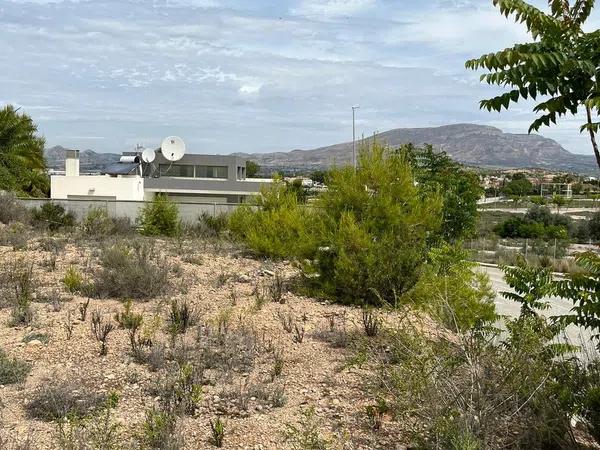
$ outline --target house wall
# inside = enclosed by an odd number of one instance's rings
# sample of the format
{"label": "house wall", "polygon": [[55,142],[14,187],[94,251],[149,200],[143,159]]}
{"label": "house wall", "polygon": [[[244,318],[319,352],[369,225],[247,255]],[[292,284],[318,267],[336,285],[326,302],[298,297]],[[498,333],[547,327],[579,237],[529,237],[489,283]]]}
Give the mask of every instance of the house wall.
{"label": "house wall", "polygon": [[105,175],[97,176],[51,176],[51,199],[57,199],[80,198],[92,198],[105,199],[110,198],[127,201],[140,201],[144,200],[144,179],[137,176],[133,176],[113,177]]}

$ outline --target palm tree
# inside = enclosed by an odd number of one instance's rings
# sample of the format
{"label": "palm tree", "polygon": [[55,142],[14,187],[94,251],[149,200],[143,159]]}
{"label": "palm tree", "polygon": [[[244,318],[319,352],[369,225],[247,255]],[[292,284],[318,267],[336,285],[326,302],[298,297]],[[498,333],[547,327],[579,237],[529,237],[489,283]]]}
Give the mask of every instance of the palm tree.
{"label": "palm tree", "polygon": [[44,157],[45,138],[37,135],[37,126],[29,116],[24,113],[19,113],[19,109],[15,109],[11,104],[0,109],[0,190],[12,190],[33,195],[39,195],[47,192],[48,184],[45,174],[46,164]]}

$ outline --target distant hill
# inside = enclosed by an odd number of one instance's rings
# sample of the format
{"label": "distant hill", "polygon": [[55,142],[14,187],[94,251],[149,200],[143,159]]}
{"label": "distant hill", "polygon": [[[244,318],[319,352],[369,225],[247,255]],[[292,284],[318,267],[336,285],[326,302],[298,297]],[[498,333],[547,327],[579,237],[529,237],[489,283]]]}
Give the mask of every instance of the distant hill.
{"label": "distant hill", "polygon": [[[446,152],[456,160],[467,165],[490,168],[541,168],[591,174],[598,172],[594,156],[572,154],[555,141],[536,134],[511,134],[494,127],[471,124],[457,124],[431,128],[399,128],[375,135],[378,141],[395,147],[405,143],[412,143],[416,145],[429,144]],[[265,168],[288,167],[314,169],[350,162],[352,157],[352,142],[347,142],[311,150],[294,150],[286,152],[259,154],[237,154],[255,161]]]}
{"label": "distant hill", "polygon": [[[110,153],[98,153],[90,149],[81,151],[80,152],[80,171],[94,171],[101,170],[108,165],[118,161],[121,155]],[[61,146],[55,146],[45,150],[45,156],[48,168],[58,170],[64,170],[65,166],[65,154],[68,149]]]}
{"label": "distant hill", "polygon": [[[431,128],[400,128],[377,134],[376,139],[393,147],[409,142],[416,145],[429,144],[448,153],[454,159],[467,165],[488,168],[541,168],[559,171],[566,171],[599,176],[594,156],[572,154],[555,141],[536,134],[511,134],[494,127],[471,124],[459,124]],[[266,153],[237,153],[235,154],[255,161],[268,170],[281,169],[291,169],[312,170],[351,162],[352,155],[352,142],[347,142],[311,150],[294,150],[286,152]],[[82,171],[92,171],[101,170],[108,165],[119,160],[120,155],[112,153],[100,153],[90,150],[80,151],[80,167]],[[56,146],[45,150],[45,154],[50,169],[64,170],[65,147]],[[361,145],[358,141],[357,148]]]}

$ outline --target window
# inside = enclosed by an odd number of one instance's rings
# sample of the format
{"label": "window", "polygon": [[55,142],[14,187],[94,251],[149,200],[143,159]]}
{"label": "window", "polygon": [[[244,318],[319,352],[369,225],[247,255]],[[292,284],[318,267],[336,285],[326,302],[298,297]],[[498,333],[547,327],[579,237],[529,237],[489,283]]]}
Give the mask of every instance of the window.
{"label": "window", "polygon": [[228,166],[215,166],[197,165],[195,174],[196,178],[228,178]]}
{"label": "window", "polygon": [[160,164],[159,168],[161,176],[174,177],[194,177],[194,166],[190,165],[164,164]]}

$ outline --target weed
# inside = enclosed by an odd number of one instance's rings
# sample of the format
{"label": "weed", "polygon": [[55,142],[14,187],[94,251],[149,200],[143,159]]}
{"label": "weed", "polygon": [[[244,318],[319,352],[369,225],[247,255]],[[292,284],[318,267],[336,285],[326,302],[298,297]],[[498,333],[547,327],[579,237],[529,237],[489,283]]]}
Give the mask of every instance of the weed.
{"label": "weed", "polygon": [[364,330],[366,335],[370,337],[374,337],[378,335],[380,326],[381,320],[374,311],[368,309],[364,309],[362,313],[362,321]]}
{"label": "weed", "polygon": [[285,295],[285,284],[284,280],[279,271],[276,271],[274,276],[267,288],[271,301],[277,303],[284,304],[285,302],[284,293]]}
{"label": "weed", "polygon": [[294,326],[295,320],[293,315],[292,312],[287,312],[289,313],[285,314],[278,310],[277,315],[282,326],[283,328],[287,333],[292,333]]}
{"label": "weed", "polygon": [[115,313],[115,319],[120,328],[128,330],[131,351],[135,354],[138,350],[140,344],[143,344],[138,337],[138,332],[141,328],[143,323],[143,315],[134,313],[131,309],[132,307],[132,300],[126,300],[123,311]]}
{"label": "weed", "polygon": [[83,276],[74,266],[70,266],[67,270],[62,280],[63,283],[69,292],[74,293],[80,291],[82,287],[83,283]]}
{"label": "weed", "polygon": [[85,322],[87,316],[87,312],[90,302],[90,301],[89,297],[86,301],[82,302],[78,305],[78,309],[80,314],[80,321]]}
{"label": "weed", "polygon": [[203,394],[202,385],[202,370],[190,363],[187,362],[177,366],[176,369],[168,373],[166,377],[158,386],[157,392],[161,399],[161,403],[164,410],[172,411],[178,414],[193,415],[201,402]]}
{"label": "weed", "polygon": [[284,360],[281,354],[280,353],[276,353],[274,362],[273,366],[271,370],[271,380],[273,381],[275,378],[280,377],[283,371],[284,365]]}
{"label": "weed", "polygon": [[263,306],[267,303],[268,299],[265,290],[264,286],[257,284],[254,289],[252,293],[254,299],[254,303],[253,307],[254,311],[258,311],[262,309]]}
{"label": "weed", "polygon": [[330,444],[329,441],[322,437],[319,428],[319,422],[316,416],[314,408],[312,407],[303,412],[302,417],[298,425],[286,424],[286,429],[283,434],[286,441],[293,450],[327,450]]}
{"label": "weed", "polygon": [[100,313],[97,309],[92,315],[91,324],[92,332],[97,341],[101,342],[100,356],[105,356],[107,353],[108,336],[115,328],[111,322],[104,323]]}
{"label": "weed", "polygon": [[211,433],[211,442],[214,446],[219,448],[223,446],[223,443],[225,435],[225,424],[218,416],[214,421],[212,420],[210,421]]}
{"label": "weed", "polygon": [[170,310],[168,318],[168,330],[172,335],[179,334],[185,334],[188,328],[196,322],[195,313],[185,300],[181,305],[176,299],[171,301]]}
{"label": "weed", "polygon": [[70,340],[72,336],[74,329],[74,324],[71,317],[71,311],[68,311],[67,314],[65,321],[63,324],[63,327],[65,331],[67,341],[68,340]]}
{"label": "weed", "polygon": [[27,223],[30,218],[30,212],[19,200],[13,192],[4,192],[0,192],[0,223],[9,224],[14,222]]}
{"label": "weed", "polygon": [[183,438],[176,430],[176,417],[172,412],[159,409],[153,407],[146,412],[145,420],[142,426],[142,433],[141,440],[144,448],[160,450],[178,450],[183,448]]}
{"label": "weed", "polygon": [[33,269],[33,263],[27,265],[21,261],[14,262],[8,277],[9,298],[12,305],[11,319],[10,324],[13,326],[25,325],[31,322],[33,318],[33,313],[31,306],[34,288]]}
{"label": "weed", "polygon": [[0,349],[0,385],[8,385],[22,382],[25,380],[31,369],[31,365],[24,361],[19,360],[15,358],[9,358],[4,351],[5,350]]}
{"label": "weed", "polygon": [[305,330],[304,325],[300,325],[296,324],[294,326],[294,332],[292,338],[293,342],[296,343],[302,343],[304,338],[305,332]]}
{"label": "weed", "polygon": [[369,405],[365,408],[365,412],[367,416],[370,427],[374,430],[378,430],[382,427],[384,415],[389,412],[389,408],[386,403],[384,399],[379,399],[375,405]]}

